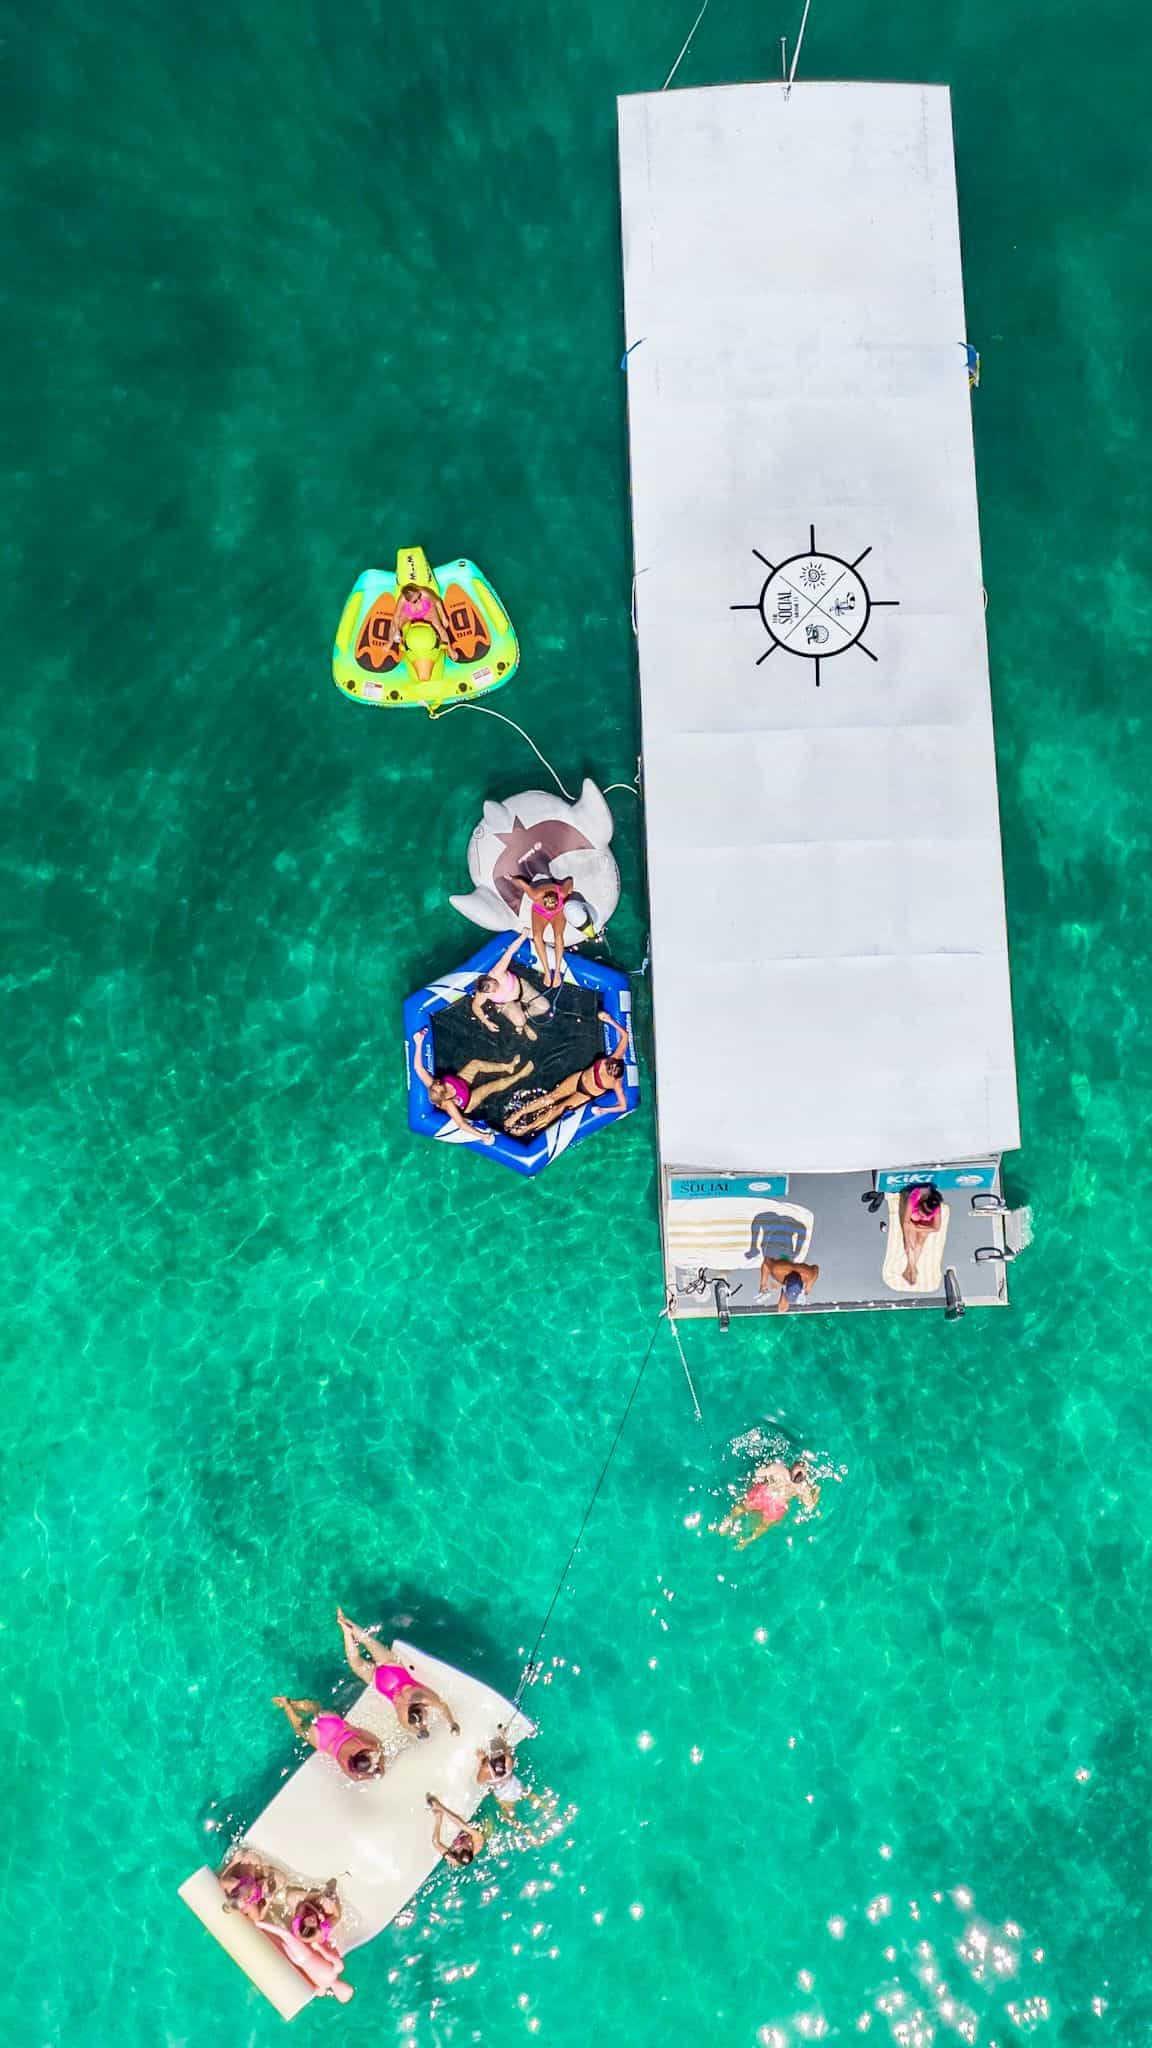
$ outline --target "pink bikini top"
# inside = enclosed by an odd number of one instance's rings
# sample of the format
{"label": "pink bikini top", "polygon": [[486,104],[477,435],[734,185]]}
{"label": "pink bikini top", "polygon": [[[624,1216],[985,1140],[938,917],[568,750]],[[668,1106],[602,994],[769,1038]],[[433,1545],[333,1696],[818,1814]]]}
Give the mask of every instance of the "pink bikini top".
{"label": "pink bikini top", "polygon": [[459,1075],[444,1075],[439,1077],[443,1085],[452,1092],[461,1111],[467,1109],[471,1096],[471,1090],[469,1086]]}
{"label": "pink bikini top", "polygon": [[409,619],[416,620],[425,620],[431,617],[433,608],[431,598],[426,591],[417,598],[404,597],[401,602]]}
{"label": "pink bikini top", "polygon": [[500,977],[492,977],[497,980],[497,990],[484,991],[483,1000],[501,1005],[511,1002],[519,995],[520,987],[519,976],[507,968]]}

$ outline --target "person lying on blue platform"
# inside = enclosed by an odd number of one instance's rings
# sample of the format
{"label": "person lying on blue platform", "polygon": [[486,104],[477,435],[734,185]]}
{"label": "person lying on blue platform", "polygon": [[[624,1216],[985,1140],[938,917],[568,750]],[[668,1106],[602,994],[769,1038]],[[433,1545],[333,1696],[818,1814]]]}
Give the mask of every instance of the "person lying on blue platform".
{"label": "person lying on blue platform", "polygon": [[[624,1088],[625,1062],[622,1055],[629,1042],[629,1032],[606,1012],[598,1012],[599,1020],[616,1033],[616,1042],[610,1053],[603,1055],[583,1070],[567,1077],[551,1090],[515,1108],[504,1120],[504,1129],[515,1138],[528,1139],[548,1128],[566,1113],[593,1104],[592,1114],[608,1113],[613,1107],[622,1113],[628,1108]],[[597,1100],[610,1095],[612,1100]]]}
{"label": "person lying on blue platform", "polygon": [[535,1041],[537,1034],[532,1028],[530,1020],[550,1013],[551,1005],[548,997],[512,970],[510,962],[522,943],[521,934],[516,934],[489,972],[479,977],[471,1001],[472,1014],[490,1033],[498,1033],[498,1023],[488,1015],[489,1005],[497,1009],[518,1035]]}
{"label": "person lying on blue platform", "polygon": [[[470,1110],[474,1115],[486,1099],[527,1080],[534,1070],[531,1062],[514,1059],[502,1062],[473,1059],[465,1062],[458,1073],[437,1076],[425,1064],[423,1052],[428,1033],[424,1027],[414,1037],[413,1063],[416,1074],[426,1087],[431,1105],[441,1111],[462,1131],[488,1144],[495,1142],[495,1132],[480,1129],[465,1113]],[[501,1077],[475,1085],[482,1073]]]}

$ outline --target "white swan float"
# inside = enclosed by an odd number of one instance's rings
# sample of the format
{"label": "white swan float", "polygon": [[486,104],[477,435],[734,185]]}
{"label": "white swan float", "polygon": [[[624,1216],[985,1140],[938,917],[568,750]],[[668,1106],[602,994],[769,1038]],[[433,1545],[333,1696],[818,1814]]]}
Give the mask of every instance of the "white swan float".
{"label": "white swan float", "polygon": [[574,805],[543,790],[524,791],[502,802],[488,801],[468,844],[467,865],[474,887],[471,893],[450,896],[452,905],[475,924],[496,933],[529,926],[530,910],[515,883],[516,876],[531,880],[550,873],[556,880],[571,878],[574,892],[566,904],[566,945],[571,947],[602,932],[620,900],[620,874],[609,848],[614,828],[613,816],[600,789],[587,778]]}

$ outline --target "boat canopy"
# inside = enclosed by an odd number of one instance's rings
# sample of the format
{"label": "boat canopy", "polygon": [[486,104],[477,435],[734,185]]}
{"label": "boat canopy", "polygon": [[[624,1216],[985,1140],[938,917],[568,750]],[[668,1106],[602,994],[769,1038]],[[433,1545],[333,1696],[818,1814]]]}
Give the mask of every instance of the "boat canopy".
{"label": "boat canopy", "polygon": [[626,97],[619,104],[629,423],[660,1148],[667,1167],[834,1172],[994,1155],[1019,1143],[1004,899],[949,93],[941,86],[815,83],[735,86]]}

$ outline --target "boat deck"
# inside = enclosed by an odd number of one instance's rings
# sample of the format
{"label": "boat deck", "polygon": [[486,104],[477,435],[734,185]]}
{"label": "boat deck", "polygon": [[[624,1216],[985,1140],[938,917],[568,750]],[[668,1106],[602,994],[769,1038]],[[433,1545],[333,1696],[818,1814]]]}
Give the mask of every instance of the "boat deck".
{"label": "boat deck", "polygon": [[955,1292],[966,1306],[1007,1304],[1007,1266],[1020,1236],[1012,1214],[989,1207],[1002,1199],[998,1165],[992,1161],[938,1171],[932,1176],[942,1192],[946,1214],[943,1246],[922,1261],[916,1288],[908,1286],[900,1233],[899,1174],[806,1174],[727,1177],[664,1173],[664,1224],[669,1305],[678,1317],[778,1313],[779,1286],[760,1264],[764,1257],[819,1270],[797,1313],[858,1309],[942,1307],[946,1305],[945,1274],[952,1273]]}

